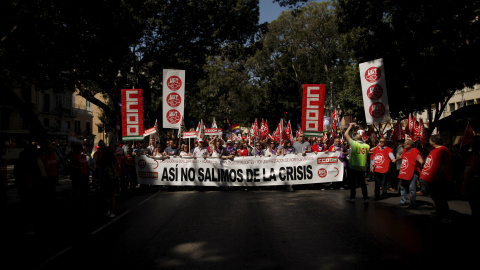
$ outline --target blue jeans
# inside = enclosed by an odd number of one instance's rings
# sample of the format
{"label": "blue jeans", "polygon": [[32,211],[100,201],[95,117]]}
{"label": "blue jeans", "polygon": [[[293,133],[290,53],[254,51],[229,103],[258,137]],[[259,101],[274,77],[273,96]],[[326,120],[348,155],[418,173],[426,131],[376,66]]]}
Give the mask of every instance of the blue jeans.
{"label": "blue jeans", "polygon": [[419,176],[416,173],[410,181],[408,180],[401,179],[401,184],[400,189],[401,199],[400,203],[402,204],[406,204],[407,203],[406,192],[407,194],[407,189],[409,190],[410,198],[410,205],[415,205],[416,203],[416,185],[418,177]]}

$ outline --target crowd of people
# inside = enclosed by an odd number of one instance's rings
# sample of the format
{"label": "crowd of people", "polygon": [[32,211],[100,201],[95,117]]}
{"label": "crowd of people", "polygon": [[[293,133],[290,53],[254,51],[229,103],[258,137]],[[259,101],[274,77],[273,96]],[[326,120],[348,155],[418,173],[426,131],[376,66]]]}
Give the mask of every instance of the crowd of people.
{"label": "crowd of people", "polygon": [[[322,137],[305,137],[302,133],[292,140],[285,139],[280,143],[271,139],[252,141],[240,138],[234,141],[215,136],[207,140],[196,140],[190,145],[190,140],[169,139],[164,141],[135,142],[127,141],[109,147],[101,140],[96,146],[86,143],[73,145],[70,152],[66,154],[59,154],[55,142],[49,140],[28,144],[21,153],[14,169],[15,184],[26,210],[27,215],[33,218],[55,200],[55,188],[59,180],[58,164],[63,161],[69,170],[72,187],[71,197],[74,202],[81,204],[85,202],[90,191],[96,192],[102,199],[102,207],[108,217],[115,217],[115,196],[133,194],[139,186],[135,166],[135,155],[144,155],[155,159],[178,158],[213,158],[234,159],[247,156],[263,156],[316,153],[331,151],[339,152],[339,160],[344,166],[344,181],[333,183],[329,187],[350,189],[350,197],[346,200],[351,203],[356,203],[356,188],[360,187],[364,203],[368,204],[370,198],[366,186],[366,181],[375,181],[373,199],[380,200],[387,198],[387,191],[398,193],[400,197],[400,204],[413,208],[417,206],[415,197],[429,194],[434,202],[438,216],[447,220],[449,211],[447,197],[451,193],[468,195],[473,215],[477,216],[478,194],[478,186],[480,174],[480,140],[477,136],[468,151],[461,152],[459,147],[448,148],[444,146],[440,136],[436,135],[431,136],[428,145],[423,145],[410,139],[395,141],[388,141],[383,137],[374,145],[369,141],[364,141],[360,133],[354,132],[352,124],[344,133],[334,138],[326,139]],[[2,175],[6,179],[6,169],[2,170]],[[7,163],[0,159],[0,165],[5,164]],[[290,185],[287,190],[294,191]]]}

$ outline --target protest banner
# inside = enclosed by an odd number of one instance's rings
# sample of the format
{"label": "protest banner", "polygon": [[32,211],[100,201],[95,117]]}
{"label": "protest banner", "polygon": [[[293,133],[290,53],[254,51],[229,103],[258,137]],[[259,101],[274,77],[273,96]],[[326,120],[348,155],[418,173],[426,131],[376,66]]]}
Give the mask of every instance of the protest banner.
{"label": "protest banner", "polygon": [[122,116],[122,140],[142,140],[144,136],[143,113],[143,93],[142,89],[122,89],[121,92]]}
{"label": "protest banner", "polygon": [[182,116],[183,118],[185,99],[185,70],[164,69],[163,72],[163,128],[180,129]]}
{"label": "protest banner", "polygon": [[319,136],[323,135],[324,106],[325,96],[325,85],[315,84],[304,84],[303,87],[302,117],[302,129],[305,136]]}
{"label": "protest banner", "polygon": [[182,134],[182,138],[186,138],[191,139],[189,138],[197,139],[198,136],[196,131],[186,131],[188,132],[183,132]]}
{"label": "protest banner", "polygon": [[223,132],[222,128],[205,128],[204,131],[205,136],[212,136],[216,135],[218,136],[222,136]]}
{"label": "protest banner", "polygon": [[390,119],[389,105],[388,100],[383,59],[377,59],[372,61],[361,63],[359,66],[361,81],[365,113],[367,125],[370,125],[374,123],[380,123],[389,121]]}
{"label": "protest banner", "polygon": [[283,156],[259,157],[237,157],[233,160],[225,160],[218,158],[170,158],[162,157],[156,158],[143,155],[136,157],[137,180],[140,184],[155,185],[190,186],[211,186],[215,187],[228,186],[265,186],[306,184],[325,183],[343,181],[343,164],[339,159],[339,154],[335,152],[323,152],[318,154],[310,153],[305,156],[291,154]]}

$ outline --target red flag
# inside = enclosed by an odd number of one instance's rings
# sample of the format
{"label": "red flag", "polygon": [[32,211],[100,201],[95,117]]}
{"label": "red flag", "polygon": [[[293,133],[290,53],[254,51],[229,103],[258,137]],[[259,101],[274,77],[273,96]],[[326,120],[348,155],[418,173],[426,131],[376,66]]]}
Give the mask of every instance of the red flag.
{"label": "red flag", "polygon": [[405,138],[405,134],[404,132],[400,121],[397,121],[397,123],[393,129],[391,136],[391,140],[400,140]]}
{"label": "red flag", "polygon": [[287,127],[285,131],[285,135],[287,139],[289,139],[292,143],[293,141],[293,137],[290,121],[289,121],[287,125]]}
{"label": "red flag", "polygon": [[405,133],[406,135],[410,134],[410,130],[409,129],[411,118],[411,114],[410,114],[407,120],[405,128]]}
{"label": "red flag", "polygon": [[254,138],[259,137],[259,129],[257,119],[255,119],[254,126],[254,131],[253,135],[254,133]]}
{"label": "red flag", "polygon": [[265,122],[265,134],[268,136],[270,132],[269,131],[268,123],[266,119]]}
{"label": "red flag", "polygon": [[422,136],[422,129],[423,123],[422,119],[420,119],[421,123],[422,124],[418,124],[415,119],[415,121],[414,121],[413,138],[414,141],[420,140]]}
{"label": "red flag", "polygon": [[428,139],[428,133],[423,123],[423,121],[421,118],[419,124],[418,130],[419,128],[419,138],[418,138],[423,145],[425,145],[427,143]]}
{"label": "red flag", "polygon": [[335,132],[337,129],[338,122],[339,122],[337,113],[336,109],[335,109],[332,114],[332,127]]}
{"label": "red flag", "polygon": [[415,138],[415,130],[417,126],[417,122],[415,117],[414,115],[410,115],[408,125],[408,133],[410,136],[411,137]]}
{"label": "red flag", "polygon": [[460,147],[464,145],[466,145],[472,143],[474,138],[474,133],[472,128],[470,124],[468,123],[463,137],[461,143]]}

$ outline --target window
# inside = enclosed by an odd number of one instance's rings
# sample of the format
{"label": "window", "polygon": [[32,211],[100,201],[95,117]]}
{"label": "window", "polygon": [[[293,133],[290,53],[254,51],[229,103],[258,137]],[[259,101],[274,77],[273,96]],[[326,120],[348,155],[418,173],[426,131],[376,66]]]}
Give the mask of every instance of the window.
{"label": "window", "polygon": [[86,100],[86,110],[90,110],[91,109],[91,105],[90,101]]}
{"label": "window", "polygon": [[80,121],[76,120],[75,121],[75,130],[74,128],[75,133],[81,133],[81,128],[80,123],[81,125]]}
{"label": "window", "polygon": [[466,106],[469,106],[474,105],[474,100],[473,99],[471,100],[467,100],[466,102]]}
{"label": "window", "polygon": [[455,103],[449,103],[449,111],[454,111],[455,109]]}
{"label": "window", "polygon": [[457,105],[458,110],[459,109],[463,107],[463,102],[458,102],[456,103]]}

